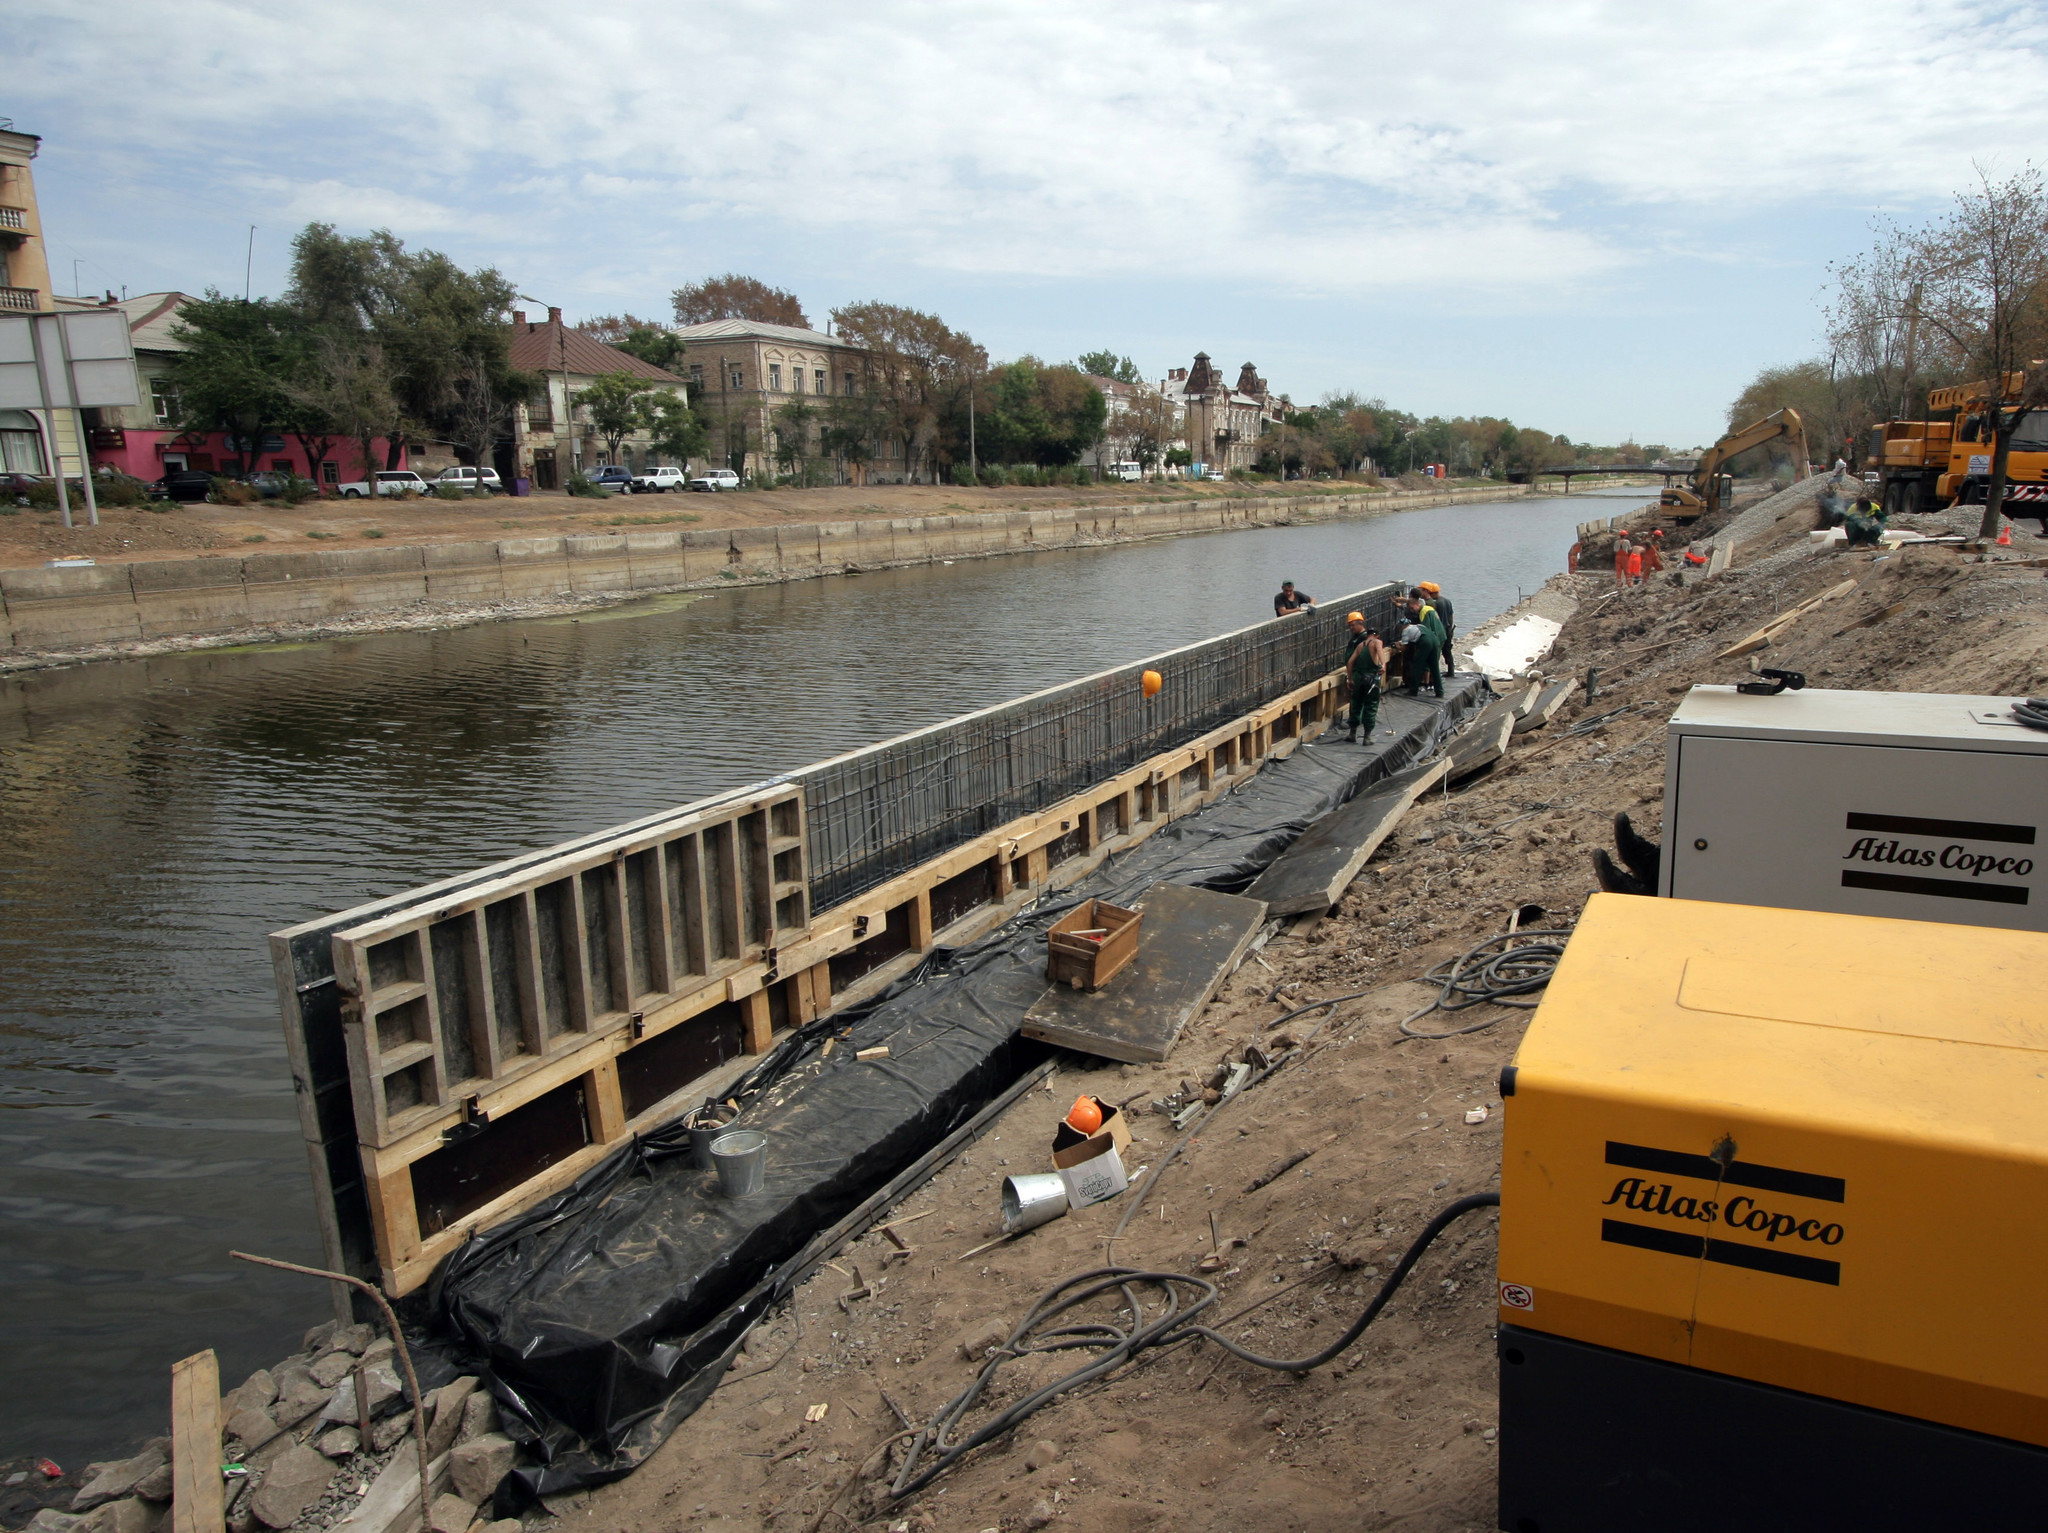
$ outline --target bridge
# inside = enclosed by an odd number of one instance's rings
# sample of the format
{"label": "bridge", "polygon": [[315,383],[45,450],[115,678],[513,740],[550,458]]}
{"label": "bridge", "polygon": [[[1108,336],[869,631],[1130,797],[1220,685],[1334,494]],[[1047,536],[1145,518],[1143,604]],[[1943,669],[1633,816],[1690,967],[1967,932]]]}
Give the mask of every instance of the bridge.
{"label": "bridge", "polygon": [[1693,473],[1695,464],[1690,462],[1625,465],[1564,465],[1528,471],[1511,471],[1508,476],[1510,482],[1527,483],[1542,476],[1561,477],[1565,482],[1565,492],[1569,493],[1572,478],[1580,476],[1593,477],[1618,476],[1641,477],[1660,476],[1667,489],[1676,478],[1688,477]]}

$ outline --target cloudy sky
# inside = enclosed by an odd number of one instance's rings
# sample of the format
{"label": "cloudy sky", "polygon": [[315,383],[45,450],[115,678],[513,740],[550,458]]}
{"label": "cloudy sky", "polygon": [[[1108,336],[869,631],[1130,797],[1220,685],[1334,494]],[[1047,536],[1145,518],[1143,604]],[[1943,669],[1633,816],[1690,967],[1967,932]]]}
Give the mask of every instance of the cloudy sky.
{"label": "cloudy sky", "polygon": [[1491,413],[1592,441],[1707,441],[1758,367],[1814,353],[1827,265],[1861,248],[1873,217],[1926,218],[1983,165],[2012,171],[2048,136],[2048,7],[1890,0],[1684,3],[1268,3],[866,0],[864,4],[615,0],[605,5],[185,0],[15,1],[0,18],[0,115],[45,138],[36,172],[56,284],[88,290],[241,289],[251,223],[256,291],[282,288],[290,235],[310,219],[392,232],[506,274],[573,318],[623,309],[665,318],[674,286],[733,268],[796,291],[820,324],[834,305],[874,297],[935,311],[1003,356],[1115,348],[1156,377],[1202,348],[1231,370],[1247,359],[1298,401],[1349,388],[1425,414]]}

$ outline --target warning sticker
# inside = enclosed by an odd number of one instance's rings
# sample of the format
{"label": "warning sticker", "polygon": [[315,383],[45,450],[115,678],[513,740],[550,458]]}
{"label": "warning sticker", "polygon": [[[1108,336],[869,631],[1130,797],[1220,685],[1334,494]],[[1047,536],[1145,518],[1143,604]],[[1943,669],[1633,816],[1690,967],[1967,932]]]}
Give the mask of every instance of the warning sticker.
{"label": "warning sticker", "polygon": [[1525,1286],[1511,1283],[1501,1283],[1499,1293],[1502,1307],[1523,1311],[1532,1311],[1534,1306],[1533,1292]]}

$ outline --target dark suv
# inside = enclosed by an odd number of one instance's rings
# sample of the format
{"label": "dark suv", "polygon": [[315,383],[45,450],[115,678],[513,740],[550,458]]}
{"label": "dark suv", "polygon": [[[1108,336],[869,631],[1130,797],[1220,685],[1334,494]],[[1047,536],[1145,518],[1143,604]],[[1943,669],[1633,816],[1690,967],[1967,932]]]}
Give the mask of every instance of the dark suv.
{"label": "dark suv", "polygon": [[207,471],[191,469],[170,470],[151,490],[154,498],[185,502],[211,501],[215,476]]}
{"label": "dark suv", "polygon": [[632,475],[630,470],[618,465],[605,465],[588,470],[588,477],[591,483],[616,494],[632,494]]}

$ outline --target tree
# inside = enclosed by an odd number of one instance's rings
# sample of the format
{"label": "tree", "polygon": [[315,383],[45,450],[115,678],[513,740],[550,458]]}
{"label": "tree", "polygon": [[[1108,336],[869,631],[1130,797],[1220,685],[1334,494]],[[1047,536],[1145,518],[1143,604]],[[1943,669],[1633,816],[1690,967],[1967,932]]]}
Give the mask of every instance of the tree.
{"label": "tree", "polygon": [[1989,481],[1979,537],[1990,540],[1998,534],[2012,439],[2029,409],[2048,403],[2048,366],[2032,365],[2048,351],[2048,196],[2039,171],[2029,164],[2002,182],[1995,182],[1979,167],[1977,190],[1958,194],[1948,215],[1904,241],[1910,268],[1922,286],[1916,316],[1956,375],[1983,383],[1982,425],[1992,444]]}
{"label": "tree", "polygon": [[1109,350],[1083,352],[1074,364],[1082,373],[1129,384],[1141,384],[1144,380],[1132,359],[1120,356]]}
{"label": "tree", "polygon": [[[963,332],[952,331],[937,315],[871,300],[833,310],[833,318],[848,344],[864,349],[862,391],[875,396],[881,434],[899,438],[905,443],[907,471],[914,480],[929,467],[944,467],[939,458],[965,459],[968,384],[988,370],[987,353]],[[958,450],[941,454],[939,436],[943,416],[956,417]]]}
{"label": "tree", "polygon": [[576,329],[664,371],[678,372],[686,348],[681,338],[656,323],[625,314],[616,316],[600,316],[577,325]]}
{"label": "tree", "polygon": [[1136,462],[1149,471],[1159,465],[1171,442],[1179,437],[1182,427],[1179,409],[1168,398],[1154,390],[1140,386],[1128,399],[1122,410],[1108,421],[1109,435],[1127,460]]}
{"label": "tree", "polygon": [[1102,437],[1107,417],[1107,403],[1100,390],[1073,364],[1048,365],[1028,356],[990,370],[980,390],[984,406],[978,421],[981,456],[989,462],[1030,463],[1041,466],[1064,466],[1076,462],[1082,453]]}
{"label": "tree", "polygon": [[363,480],[372,481],[377,467],[373,446],[397,410],[388,369],[379,343],[368,333],[331,329],[310,332],[305,356],[290,388],[294,404],[330,424],[335,432],[351,440],[357,446]]}
{"label": "tree", "polygon": [[643,428],[647,420],[645,402],[651,390],[645,381],[623,372],[600,374],[575,395],[575,401],[588,411],[592,424],[606,444],[608,459],[615,463],[619,460],[621,445],[627,436]]}
{"label": "tree", "polygon": [[181,410],[180,427],[189,430],[226,432],[233,439],[245,473],[254,467],[263,440],[285,425],[295,415],[289,381],[294,369],[296,342],[291,313],[272,300],[236,300],[209,288],[204,296],[183,306],[171,334],[185,347],[172,364]]}
{"label": "tree", "polygon": [[804,478],[810,452],[811,428],[820,411],[803,397],[796,397],[775,411],[776,457],[786,471]]}
{"label": "tree", "polygon": [[672,295],[676,324],[686,325],[724,319],[740,319],[811,329],[810,323],[794,293],[772,287],[752,277],[729,273],[677,288]]}
{"label": "tree", "polygon": [[650,434],[650,447],[657,454],[683,464],[704,453],[709,438],[705,425],[678,391],[656,391],[650,395],[644,408],[646,424]]}

